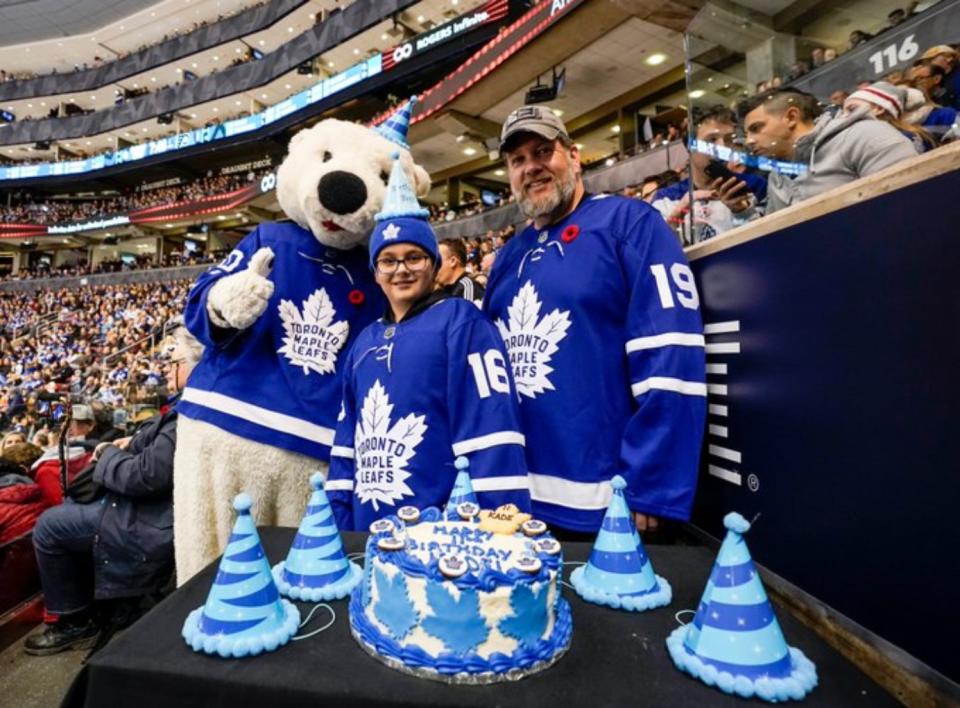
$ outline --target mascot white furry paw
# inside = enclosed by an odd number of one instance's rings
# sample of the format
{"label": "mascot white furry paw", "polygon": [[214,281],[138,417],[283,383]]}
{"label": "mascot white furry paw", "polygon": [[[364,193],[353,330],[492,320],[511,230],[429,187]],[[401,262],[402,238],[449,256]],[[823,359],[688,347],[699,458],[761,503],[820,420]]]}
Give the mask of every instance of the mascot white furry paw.
{"label": "mascot white furry paw", "polygon": [[402,166],[421,197],[429,190],[429,175],[411,159],[406,139],[412,101],[376,129],[337,120],[326,120],[294,136],[276,177],[279,206],[296,223],[265,223],[249,234],[221,264],[201,275],[189,294],[184,324],[205,347],[204,356],[191,376],[180,402],[174,477],[174,530],[178,584],[182,584],[221,554],[231,531],[233,497],[242,490],[251,495],[257,524],[298,526],[310,495],[309,476],[318,469],[326,475],[341,396],[340,364],[357,333],[383,313],[384,301],[370,271],[365,246],[384,198],[393,155],[400,145]]}

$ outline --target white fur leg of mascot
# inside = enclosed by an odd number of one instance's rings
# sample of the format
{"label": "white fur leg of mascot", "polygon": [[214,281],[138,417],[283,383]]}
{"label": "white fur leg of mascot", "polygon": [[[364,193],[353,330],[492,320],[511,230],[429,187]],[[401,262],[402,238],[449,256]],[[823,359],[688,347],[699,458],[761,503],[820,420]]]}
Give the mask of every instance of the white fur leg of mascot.
{"label": "white fur leg of mascot", "polygon": [[312,490],[308,482],[312,473],[319,470],[326,477],[328,463],[279,448],[242,439],[207,423],[182,417],[178,420],[174,486],[174,534],[177,577],[179,586],[207,566],[221,554],[231,533],[235,518],[232,501],[240,491],[249,494],[253,501],[252,514],[257,525],[297,527],[301,521]]}

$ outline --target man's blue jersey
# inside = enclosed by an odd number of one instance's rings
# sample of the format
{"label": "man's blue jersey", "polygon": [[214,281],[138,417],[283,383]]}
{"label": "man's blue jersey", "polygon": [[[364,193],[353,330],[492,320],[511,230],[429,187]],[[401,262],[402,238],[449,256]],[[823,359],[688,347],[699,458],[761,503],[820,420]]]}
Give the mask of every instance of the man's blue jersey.
{"label": "man's blue jersey", "polygon": [[[202,420],[241,437],[324,460],[328,460],[342,389],[341,363],[357,334],[383,311],[384,299],[369,270],[367,249],[360,247],[345,251],[324,246],[308,231],[292,223],[263,224],[241,241],[224,262],[200,276],[188,295],[184,324],[205,347],[203,357],[191,375],[178,408],[181,415]],[[265,311],[247,330],[219,329],[207,315],[207,298],[211,287],[220,279],[247,267],[250,257],[261,247],[270,247],[275,255],[269,279],[276,286]]]}
{"label": "man's blue jersey", "polygon": [[676,238],[656,211],[644,202],[611,196],[586,196],[572,213],[557,224],[541,229],[529,226],[500,251],[488,282],[484,307],[501,332],[508,350],[518,391],[534,515],[551,523],[574,530],[597,530],[611,495],[609,480],[618,473],[627,480],[626,498],[632,510],[675,519],[689,519],[696,486],[698,461],[706,417],[705,351],[699,299],[691,271]]}
{"label": "man's blue jersey", "polygon": [[462,455],[469,459],[472,484],[482,508],[493,508],[509,502],[529,511],[530,501],[517,402],[504,347],[496,329],[472,302],[439,294],[420,311],[397,324],[380,319],[362,331],[344,364],[343,412],[337,430],[326,489],[340,529],[366,529],[373,520],[395,513],[400,506],[444,506],[456,479],[455,458]]}

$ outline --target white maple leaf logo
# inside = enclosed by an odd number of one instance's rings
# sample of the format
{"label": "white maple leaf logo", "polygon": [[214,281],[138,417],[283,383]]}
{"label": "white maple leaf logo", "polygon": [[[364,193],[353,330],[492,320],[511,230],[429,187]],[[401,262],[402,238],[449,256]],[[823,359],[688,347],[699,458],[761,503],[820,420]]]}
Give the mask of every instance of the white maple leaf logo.
{"label": "white maple leaf logo", "polygon": [[285,334],[282,347],[276,351],[286,356],[292,365],[302,367],[305,376],[311,371],[321,374],[334,373],[338,354],[346,341],[349,333],[349,323],[345,320],[333,323],[336,313],[332,303],[325,290],[321,288],[308,297],[303,303],[302,313],[292,301],[282,299],[278,308]]}
{"label": "white maple leaf logo", "polygon": [[362,503],[371,502],[375,512],[381,503],[394,507],[396,501],[414,494],[406,482],[410,475],[406,468],[428,428],[425,422],[425,415],[408,414],[391,426],[390,416],[394,408],[385,389],[378,379],[374,381],[364,400],[355,433],[355,446],[356,478],[355,493]]}
{"label": "white maple leaf logo", "polygon": [[549,363],[558,349],[558,344],[565,336],[570,325],[569,312],[556,309],[538,320],[542,304],[532,283],[528,281],[519,291],[507,309],[509,320],[508,325],[498,318],[496,323],[510,355],[515,381],[519,394],[533,398],[547,390],[556,390],[548,377],[553,370]]}

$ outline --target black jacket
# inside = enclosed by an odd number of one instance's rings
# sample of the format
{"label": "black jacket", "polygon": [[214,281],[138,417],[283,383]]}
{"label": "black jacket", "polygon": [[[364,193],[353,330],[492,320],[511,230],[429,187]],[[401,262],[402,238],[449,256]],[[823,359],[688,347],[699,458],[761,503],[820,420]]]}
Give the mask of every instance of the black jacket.
{"label": "black jacket", "polygon": [[176,440],[176,411],[171,411],[149,419],[132,438],[126,450],[110,446],[102,452],[93,474],[95,482],[106,489],[105,497],[96,502],[105,506],[94,545],[95,593],[98,599],[143,595],[160,588],[173,571],[173,528],[172,505],[173,463]]}

